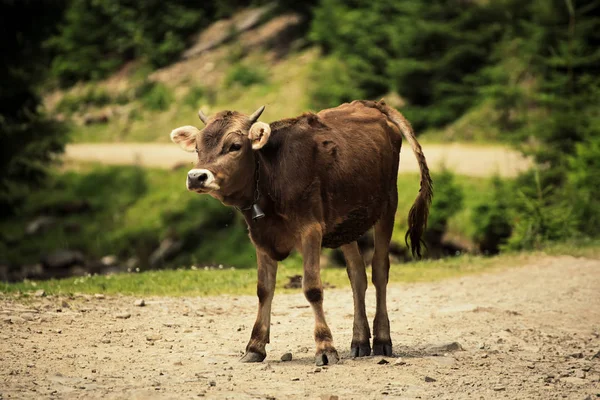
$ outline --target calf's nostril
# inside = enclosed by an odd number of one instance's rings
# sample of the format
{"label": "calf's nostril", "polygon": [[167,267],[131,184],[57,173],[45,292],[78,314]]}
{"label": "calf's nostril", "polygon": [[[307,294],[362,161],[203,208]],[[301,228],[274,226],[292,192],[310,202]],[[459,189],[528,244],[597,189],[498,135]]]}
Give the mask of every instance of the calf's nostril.
{"label": "calf's nostril", "polygon": [[203,174],[199,174],[197,178],[200,183],[202,183],[206,181],[208,177],[209,176],[205,173],[201,173]]}

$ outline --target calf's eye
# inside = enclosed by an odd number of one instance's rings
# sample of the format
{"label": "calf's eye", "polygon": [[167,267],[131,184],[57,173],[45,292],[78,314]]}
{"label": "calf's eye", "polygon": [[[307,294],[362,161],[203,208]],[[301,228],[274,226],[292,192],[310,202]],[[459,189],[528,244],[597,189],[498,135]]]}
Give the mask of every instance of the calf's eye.
{"label": "calf's eye", "polygon": [[230,152],[239,151],[241,148],[242,147],[241,144],[233,143],[235,144],[231,144],[228,151]]}

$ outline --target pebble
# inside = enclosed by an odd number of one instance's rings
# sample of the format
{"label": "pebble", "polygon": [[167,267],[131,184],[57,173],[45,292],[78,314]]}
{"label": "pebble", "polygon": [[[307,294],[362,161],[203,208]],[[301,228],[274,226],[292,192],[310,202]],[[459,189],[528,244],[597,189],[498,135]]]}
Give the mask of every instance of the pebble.
{"label": "pebble", "polygon": [[281,357],[281,361],[283,362],[286,362],[291,361],[293,357],[291,352],[286,352],[288,353],[284,353]]}
{"label": "pebble", "polygon": [[321,372],[321,368],[317,367],[316,369],[315,367],[314,373],[318,373]]}
{"label": "pebble", "polygon": [[96,294],[93,296],[97,299],[105,299],[105,295],[103,294]]}
{"label": "pebble", "polygon": [[216,385],[216,381],[212,380],[214,381],[210,381],[209,384],[211,387],[217,386]]}
{"label": "pebble", "polygon": [[406,362],[401,358],[397,358],[394,363],[394,365],[399,366],[406,365]]}
{"label": "pebble", "polygon": [[101,343],[106,344],[110,344],[111,342],[111,340],[109,339],[103,339],[102,338]]}
{"label": "pebble", "polygon": [[5,320],[13,324],[22,324],[26,322],[26,320],[18,316],[13,316],[8,318]]}
{"label": "pebble", "polygon": [[298,381],[301,379],[296,377],[294,378],[292,378],[291,381]]}
{"label": "pebble", "polygon": [[585,384],[586,381],[584,379],[573,377],[569,377],[561,379],[562,382],[568,383],[576,385],[580,385]]}
{"label": "pebble", "polygon": [[389,360],[388,362],[386,359],[382,359],[377,362],[378,365],[382,365],[389,364]]}
{"label": "pebble", "polygon": [[504,391],[507,389],[503,386],[496,386],[492,388],[494,389],[492,390],[497,391]]}
{"label": "pebble", "polygon": [[144,307],[146,304],[144,299],[139,299],[134,302],[134,306],[140,307]]}
{"label": "pebble", "polygon": [[46,292],[42,289],[38,290],[34,293],[35,298],[36,297],[44,297],[46,296]]}
{"label": "pebble", "polygon": [[308,353],[309,349],[306,347],[302,347],[297,351],[300,353]]}
{"label": "pebble", "polygon": [[36,319],[35,315],[34,315],[30,313],[23,313],[22,315],[21,313],[21,318],[22,318],[27,321],[34,321]]}
{"label": "pebble", "polygon": [[452,352],[460,351],[464,351],[464,349],[460,343],[456,342],[451,342],[449,343],[445,343],[437,345],[428,346],[425,350],[428,353],[437,355]]}
{"label": "pebble", "polygon": [[586,373],[582,370],[576,372],[575,377],[582,379],[585,379],[586,377]]}
{"label": "pebble", "polygon": [[162,336],[158,334],[149,334],[151,335],[147,335],[146,338],[147,341],[157,341],[162,339]]}
{"label": "pebble", "polygon": [[115,318],[120,319],[127,319],[131,317],[131,314],[126,312],[124,313],[122,313],[115,315]]}
{"label": "pebble", "polygon": [[425,382],[436,382],[437,380],[431,377],[427,376],[424,377]]}

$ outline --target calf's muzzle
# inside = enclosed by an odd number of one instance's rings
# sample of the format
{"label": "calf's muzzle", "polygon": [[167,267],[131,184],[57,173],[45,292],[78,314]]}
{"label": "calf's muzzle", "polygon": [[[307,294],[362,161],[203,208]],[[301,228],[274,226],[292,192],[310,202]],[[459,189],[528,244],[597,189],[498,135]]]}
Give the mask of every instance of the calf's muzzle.
{"label": "calf's muzzle", "polygon": [[217,189],[214,176],[212,172],[206,169],[193,169],[188,172],[187,181],[187,186],[188,190],[213,189]]}

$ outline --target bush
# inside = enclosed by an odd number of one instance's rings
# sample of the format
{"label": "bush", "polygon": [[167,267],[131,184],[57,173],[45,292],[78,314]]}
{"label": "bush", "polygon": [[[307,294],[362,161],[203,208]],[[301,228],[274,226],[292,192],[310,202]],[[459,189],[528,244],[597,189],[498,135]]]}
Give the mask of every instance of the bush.
{"label": "bush", "polygon": [[205,97],[207,93],[205,88],[200,86],[191,86],[183,99],[183,103],[193,109],[197,109],[200,105],[200,101]]}
{"label": "bush", "polygon": [[136,58],[145,59],[155,67],[169,64],[184,49],[189,35],[211,21],[205,15],[206,7],[199,3],[194,4],[181,0],[167,2],[152,0],[141,3],[116,0],[79,0],[70,2],[59,34],[48,39],[48,46],[57,54],[52,63],[52,71],[62,85],[67,86],[81,80],[91,80],[102,79],[129,60]]}
{"label": "bush", "polygon": [[498,177],[492,178],[492,190],[490,194],[482,199],[480,203],[474,208],[472,216],[472,223],[475,228],[473,240],[478,247],[480,252],[487,254],[495,254],[499,253],[501,246],[505,245],[511,235],[512,231],[511,204],[510,205],[511,194],[508,185]]}
{"label": "bush", "polygon": [[71,94],[65,94],[56,107],[56,110],[60,112],[72,113],[77,112],[87,107],[101,107],[116,101],[105,89],[95,86],[87,88],[81,95]]}
{"label": "bush", "polygon": [[155,111],[166,111],[174,100],[171,90],[162,83],[154,82],[150,83],[144,83],[141,87],[139,94],[141,102],[145,108]]}
{"label": "bush", "polygon": [[[168,238],[182,242],[183,251],[165,266],[190,265],[193,261],[203,264],[223,264],[243,267],[254,265],[254,253],[243,219],[236,218],[236,213],[208,196],[200,196],[187,192],[184,185],[185,175],[133,166],[123,167],[96,167],[82,166],[82,170],[52,175],[45,190],[28,196],[23,202],[21,215],[0,220],[0,252],[6,260],[17,265],[36,263],[43,255],[58,249],[76,249],[82,251],[90,261],[109,254],[117,255],[122,262],[130,257],[139,258],[141,269],[148,268],[147,260],[163,239]],[[40,215],[58,215],[57,223],[46,232],[33,236],[25,234],[26,224]],[[75,202],[83,202],[88,205],[84,213],[58,213],[64,206]]]}
{"label": "bush", "polygon": [[463,206],[464,195],[461,188],[455,181],[454,173],[444,168],[440,173],[432,174],[432,178],[434,182],[434,194],[428,221],[428,225],[424,236],[426,244],[438,248],[442,243],[443,236],[447,230],[449,219],[461,210]]}
{"label": "bush", "polygon": [[241,85],[243,87],[266,83],[267,79],[267,73],[263,69],[243,64],[236,64],[228,72],[225,78],[225,87],[229,88],[237,84]]}
{"label": "bush", "polygon": [[572,189],[573,218],[577,221],[577,227],[579,231],[586,235],[594,237],[600,236],[600,137],[596,136],[591,138],[585,142],[577,144],[575,154],[568,158],[569,170],[567,177],[569,185]]}
{"label": "bush", "polygon": [[349,68],[336,57],[331,56],[322,58],[315,62],[312,68],[311,78],[312,86],[308,89],[310,90],[311,108],[318,110],[336,106],[342,103],[364,98],[365,93],[357,86],[356,81],[351,75]]}
{"label": "bush", "polygon": [[520,176],[515,183],[515,197],[514,202],[515,222],[512,235],[507,243],[507,248],[512,250],[541,249],[546,243],[573,239],[577,234],[577,222],[573,217],[573,205],[570,201],[571,190],[566,187],[555,186],[550,183],[554,178],[552,171],[540,172],[537,168]]}

